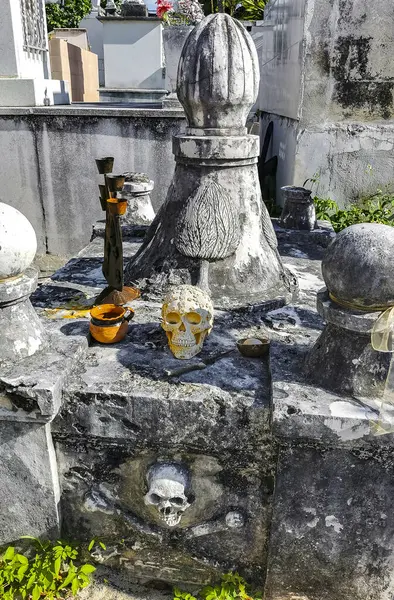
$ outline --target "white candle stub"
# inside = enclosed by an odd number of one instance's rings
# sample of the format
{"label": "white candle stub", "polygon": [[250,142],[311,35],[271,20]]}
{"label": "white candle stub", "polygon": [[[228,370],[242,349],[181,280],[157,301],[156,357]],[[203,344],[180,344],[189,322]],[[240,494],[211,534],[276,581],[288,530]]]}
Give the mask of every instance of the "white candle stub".
{"label": "white candle stub", "polygon": [[261,345],[263,342],[260,340],[256,338],[249,338],[244,341],[244,345]]}

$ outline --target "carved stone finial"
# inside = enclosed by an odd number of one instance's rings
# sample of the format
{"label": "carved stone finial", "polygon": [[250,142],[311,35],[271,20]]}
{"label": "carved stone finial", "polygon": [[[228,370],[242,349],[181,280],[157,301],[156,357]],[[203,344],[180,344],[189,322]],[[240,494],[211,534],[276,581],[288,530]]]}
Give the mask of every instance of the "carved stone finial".
{"label": "carved stone finial", "polygon": [[[185,42],[178,69],[177,92],[179,100],[183,106],[188,120],[189,128],[196,129],[221,129],[220,134],[224,134],[223,129],[230,132],[245,133],[245,123],[251,107],[257,98],[259,82],[258,58],[253,41],[240,23],[225,13],[207,16],[190,34]],[[211,136],[215,132],[210,131]]]}
{"label": "carved stone finial", "polygon": [[267,209],[261,199],[257,168],[259,152],[259,137],[247,134],[245,126],[247,115],[257,95],[259,78],[257,58],[252,39],[240,23],[225,13],[207,16],[189,35],[182,51],[178,72],[178,96],[185,109],[189,125],[186,133],[173,137],[173,150],[176,162],[176,167],[166,200],[153,222],[140,249],[126,267],[126,280],[145,292],[161,295],[169,286],[194,285],[211,294],[218,306],[222,305],[269,301],[277,297],[287,300],[294,291],[293,278],[289,276],[279,256],[276,237]]}

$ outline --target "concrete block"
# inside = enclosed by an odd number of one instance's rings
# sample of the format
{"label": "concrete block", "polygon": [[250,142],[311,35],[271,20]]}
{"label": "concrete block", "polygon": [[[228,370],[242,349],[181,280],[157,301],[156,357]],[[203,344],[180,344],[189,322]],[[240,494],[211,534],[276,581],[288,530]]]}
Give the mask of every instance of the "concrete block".
{"label": "concrete block", "polygon": [[0,106],[44,106],[47,101],[50,105],[57,104],[70,104],[70,99],[68,85],[66,81],[39,79],[0,79]]}

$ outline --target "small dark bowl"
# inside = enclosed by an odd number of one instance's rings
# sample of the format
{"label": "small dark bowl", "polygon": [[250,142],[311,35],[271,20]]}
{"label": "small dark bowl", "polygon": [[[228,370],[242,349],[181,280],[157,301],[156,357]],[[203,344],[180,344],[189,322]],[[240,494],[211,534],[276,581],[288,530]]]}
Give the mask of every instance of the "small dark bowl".
{"label": "small dark bowl", "polygon": [[113,169],[114,159],[114,157],[102,157],[104,158],[96,159],[96,162],[95,160],[98,170],[99,174],[104,174],[111,173]]}
{"label": "small dark bowl", "polygon": [[[270,341],[267,337],[249,336],[251,337],[241,339],[237,341],[237,347],[239,351],[243,356],[251,358],[255,358],[264,356],[268,354],[270,346]],[[244,344],[249,339],[256,339],[262,342],[260,344]]]}
{"label": "small dark bowl", "polygon": [[125,181],[125,176],[123,175],[119,175],[109,174],[111,175],[107,175],[107,184],[110,192],[115,193],[113,192],[118,192],[122,191]]}

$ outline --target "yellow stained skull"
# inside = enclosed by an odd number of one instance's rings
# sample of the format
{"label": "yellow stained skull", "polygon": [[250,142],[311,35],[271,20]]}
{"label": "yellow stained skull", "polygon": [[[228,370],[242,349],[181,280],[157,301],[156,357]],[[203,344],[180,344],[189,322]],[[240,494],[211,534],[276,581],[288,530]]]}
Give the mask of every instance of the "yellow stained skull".
{"label": "yellow stained skull", "polygon": [[188,359],[193,357],[201,351],[205,338],[211,331],[213,324],[213,306],[210,297],[203,291],[200,288],[189,285],[182,285],[170,291],[165,298],[162,308],[162,327],[166,332],[170,349],[176,358],[181,359]]}

